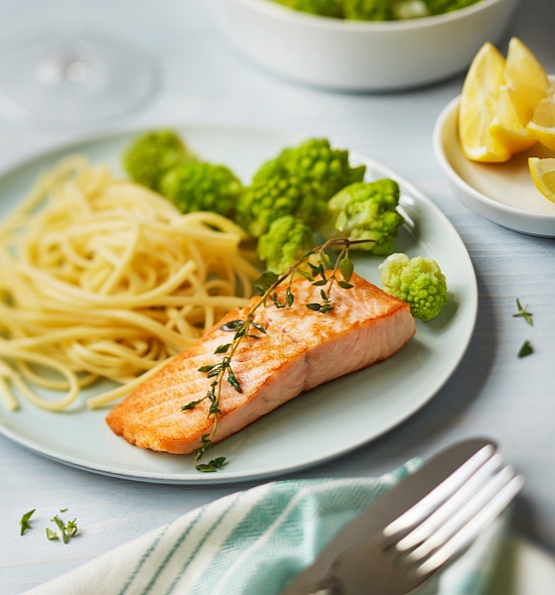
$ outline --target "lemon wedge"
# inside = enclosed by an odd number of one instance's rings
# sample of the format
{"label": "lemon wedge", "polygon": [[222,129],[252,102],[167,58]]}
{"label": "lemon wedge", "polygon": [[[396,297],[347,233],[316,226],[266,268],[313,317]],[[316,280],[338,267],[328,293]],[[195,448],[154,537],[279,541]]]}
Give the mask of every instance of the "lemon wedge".
{"label": "lemon wedge", "polygon": [[543,145],[555,151],[555,89],[553,89],[553,94],[550,96],[541,100],[533,115],[532,120],[528,123],[527,128],[528,132],[538,141]]}
{"label": "lemon wedge", "polygon": [[519,114],[512,100],[507,86],[503,85],[500,90],[494,118],[489,127],[489,132],[491,136],[496,142],[500,144],[512,155],[526,150],[532,146],[537,142],[536,138],[521,121]]}
{"label": "lemon wedge", "polygon": [[527,46],[517,38],[510,39],[504,76],[505,80],[504,87],[514,107],[515,112],[524,127],[532,118],[535,111],[541,101],[548,96],[551,86],[545,70]]}
{"label": "lemon wedge", "polygon": [[504,81],[499,91],[496,115],[490,127],[489,131],[494,140],[503,145],[510,153],[515,154],[525,150],[534,145],[537,139],[527,126],[540,102],[549,95],[550,85],[546,72],[529,48],[517,38],[513,37],[510,41],[504,74]]}
{"label": "lemon wedge", "polygon": [[464,154],[471,160],[483,162],[500,162],[507,161],[513,154],[490,134],[489,127],[495,119],[501,84],[504,84],[505,60],[501,54],[491,43],[486,42],[476,55],[471,64],[463,86],[459,111],[459,137]]}
{"label": "lemon wedge", "polygon": [[528,162],[532,178],[536,187],[546,198],[555,203],[555,158],[540,158],[530,157]]}

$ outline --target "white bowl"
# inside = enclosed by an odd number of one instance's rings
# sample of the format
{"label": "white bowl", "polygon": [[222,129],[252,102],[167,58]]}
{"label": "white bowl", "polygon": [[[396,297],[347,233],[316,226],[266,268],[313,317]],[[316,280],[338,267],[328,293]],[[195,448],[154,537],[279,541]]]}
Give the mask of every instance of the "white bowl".
{"label": "white bowl", "polygon": [[281,6],[269,0],[213,0],[216,4],[216,13],[228,37],[248,56],[277,73],[304,83],[340,90],[369,91],[384,91],[404,89],[434,82],[466,69],[483,43],[498,41],[508,24],[518,0],[483,0],[466,8],[441,15],[401,21],[376,22],[362,21],[350,21],[307,14]]}
{"label": "white bowl", "polygon": [[458,136],[458,111],[461,97],[457,97],[448,104],[441,113],[435,125],[433,139],[435,153],[453,191],[468,208],[502,226],[526,234],[548,237],[555,237],[555,205],[542,195],[535,187],[528,166],[528,157],[555,157],[555,153],[539,144],[522,153],[516,155],[507,162],[491,164],[473,162],[467,159],[463,153]]}

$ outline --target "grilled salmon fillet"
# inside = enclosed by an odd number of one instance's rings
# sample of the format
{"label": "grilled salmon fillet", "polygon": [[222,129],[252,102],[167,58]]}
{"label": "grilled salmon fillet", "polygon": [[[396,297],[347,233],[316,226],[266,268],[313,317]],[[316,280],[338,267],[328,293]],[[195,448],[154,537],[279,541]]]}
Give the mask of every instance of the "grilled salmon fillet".
{"label": "grilled salmon fillet", "polygon": [[[330,296],[334,309],[322,314],[307,308],[306,303],[321,302],[320,289],[301,277],[292,282],[291,290],[295,298],[292,306],[278,309],[270,302],[256,311],[254,320],[266,330],[265,336],[251,327],[251,333],[261,335],[259,339],[244,337],[234,355],[231,366],[243,392],[238,392],[224,379],[220,400],[221,413],[214,441],[219,441],[244,428],[262,416],[305,391],[389,357],[402,347],[415,332],[415,324],[408,305],[353,273],[351,281],[353,288],[346,290],[334,285]],[[208,416],[209,400],[204,401],[191,410],[182,411],[181,407],[206,395],[212,381],[206,374],[198,371],[199,367],[221,362],[223,356],[213,354],[217,347],[233,340],[233,332],[222,330],[221,326],[235,320],[243,320],[259,298],[255,297],[243,310],[230,312],[195,344],[175,358],[114,408],[107,417],[107,423],[114,432],[138,447],[178,454],[190,453],[201,447],[201,436],[211,431],[213,420]],[[285,288],[279,287],[278,295],[283,301]]]}

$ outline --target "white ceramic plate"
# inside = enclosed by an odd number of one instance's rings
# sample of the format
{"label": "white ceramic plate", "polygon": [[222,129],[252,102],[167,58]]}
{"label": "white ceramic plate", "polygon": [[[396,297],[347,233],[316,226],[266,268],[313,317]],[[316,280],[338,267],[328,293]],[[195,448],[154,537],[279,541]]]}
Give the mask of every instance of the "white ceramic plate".
{"label": "white ceramic plate", "polygon": [[555,237],[555,204],[546,199],[536,188],[531,177],[528,165],[528,157],[555,157],[555,153],[544,147],[538,143],[527,151],[516,155],[506,163],[492,164],[472,162],[465,157],[461,148],[458,135],[457,120],[460,97],[457,97],[446,106],[437,120],[434,131],[434,152],[454,192],[468,208],[502,226],[526,234],[549,237]]}
{"label": "white ceramic plate", "polygon": [[[215,447],[211,455],[228,457],[229,463],[221,472],[210,474],[197,473],[192,466],[193,455],[180,456],[150,452],[131,446],[111,432],[104,421],[107,410],[87,411],[82,403],[64,413],[50,413],[23,402],[20,410],[15,412],[0,411],[0,431],[8,437],[38,453],[70,465],[96,472],[131,479],[164,483],[221,483],[271,476],[320,463],[346,453],[382,434],[410,416],[432,398],[456,368],[471,338],[477,310],[477,290],[474,272],[467,252],[458,234],[442,213],[423,195],[379,164],[354,155],[352,160],[367,163],[369,179],[389,176],[397,179],[402,189],[402,206],[408,220],[397,241],[397,250],[409,254],[435,257],[447,276],[451,299],[440,316],[426,324],[418,322],[416,335],[392,358],[367,369],[329,383],[297,398]],[[298,142],[300,137],[294,134],[249,128],[191,125],[179,129],[193,148],[205,159],[229,165],[246,181],[265,159],[273,157],[284,147]],[[52,166],[59,158],[74,152],[85,153],[91,160],[109,162],[118,173],[120,156],[136,133],[132,131],[91,139],[45,154],[16,168],[0,177],[0,217],[4,214],[27,192],[40,170]],[[383,257],[362,257],[356,264],[359,273],[379,285],[377,267]]]}

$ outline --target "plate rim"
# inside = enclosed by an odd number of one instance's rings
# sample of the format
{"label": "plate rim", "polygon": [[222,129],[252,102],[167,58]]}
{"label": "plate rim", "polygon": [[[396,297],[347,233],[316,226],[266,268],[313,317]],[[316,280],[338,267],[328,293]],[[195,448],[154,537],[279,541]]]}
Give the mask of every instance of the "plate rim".
{"label": "plate rim", "polygon": [[[331,454],[313,458],[306,462],[279,466],[262,473],[230,472],[226,474],[205,474],[188,472],[177,478],[175,473],[159,472],[139,473],[135,470],[126,472],[118,467],[94,462],[85,463],[81,458],[57,452],[52,448],[38,444],[5,427],[0,417],[0,434],[36,454],[66,465],[82,470],[112,477],[149,483],[184,485],[220,485],[244,482],[281,476],[302,471],[337,459],[364,446],[390,431],[412,416],[429,402],[445,384],[458,367],[468,348],[475,328],[478,308],[478,285],[472,261],[465,245],[455,227],[435,203],[408,181],[379,162],[355,150],[349,150],[350,157],[364,163],[397,181],[405,192],[418,198],[441,220],[444,227],[465,255],[470,274],[467,300],[471,313],[471,321],[458,345],[451,365],[438,376],[426,395],[414,401],[409,408],[402,411],[380,430],[353,444],[349,443]],[[82,134],[65,142],[61,142],[35,153],[0,171],[0,182],[4,177],[15,174],[18,170],[49,158],[60,151],[75,152],[78,145],[112,139],[132,133],[141,133],[164,125],[155,124],[151,126],[139,125],[124,127],[114,127],[91,134]],[[193,121],[174,122],[167,126],[179,130],[198,129],[248,131],[289,137],[288,143],[309,136],[298,131],[246,124]],[[333,140],[332,145],[341,146]]]}

